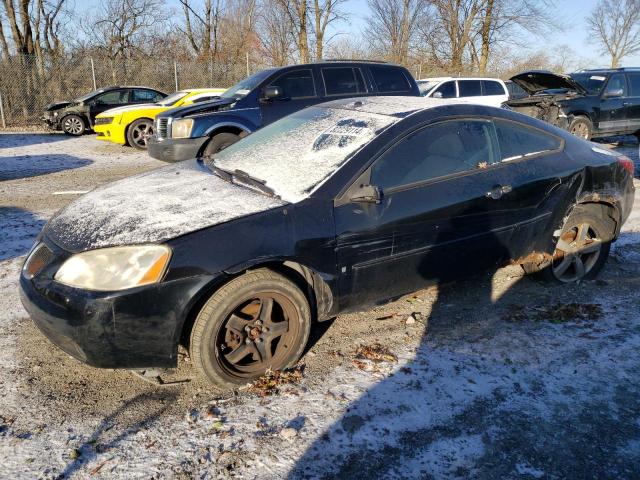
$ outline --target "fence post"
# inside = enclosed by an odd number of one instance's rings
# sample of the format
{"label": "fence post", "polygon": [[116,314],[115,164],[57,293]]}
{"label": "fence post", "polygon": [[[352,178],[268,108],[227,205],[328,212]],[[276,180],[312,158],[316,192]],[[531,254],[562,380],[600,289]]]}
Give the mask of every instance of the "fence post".
{"label": "fence post", "polygon": [[96,90],[97,90],[96,78],[95,73],[94,62],[92,58],[90,58],[91,67],[93,83],[93,89]]}
{"label": "fence post", "polygon": [[177,92],[179,89],[178,79],[177,62],[174,61],[174,68],[175,86]]}
{"label": "fence post", "polygon": [[0,116],[2,123],[2,127],[5,128],[6,128],[6,122],[4,114],[3,105],[3,101],[1,93],[0,96]]}

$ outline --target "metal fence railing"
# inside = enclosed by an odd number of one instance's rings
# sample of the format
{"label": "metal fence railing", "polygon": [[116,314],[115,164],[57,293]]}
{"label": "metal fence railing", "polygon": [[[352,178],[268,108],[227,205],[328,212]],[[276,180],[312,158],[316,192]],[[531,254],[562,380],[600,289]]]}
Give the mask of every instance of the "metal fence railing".
{"label": "metal fence railing", "polygon": [[5,128],[38,124],[44,108],[48,103],[76,98],[98,88],[113,85],[139,85],[152,87],[169,93],[179,89],[205,87],[228,87],[247,76],[249,66],[247,61],[230,64],[208,61],[177,61],[151,58],[110,60],[101,58],[79,57],[58,58],[50,61],[45,65],[38,65],[33,58],[22,56],[0,62],[0,127]]}

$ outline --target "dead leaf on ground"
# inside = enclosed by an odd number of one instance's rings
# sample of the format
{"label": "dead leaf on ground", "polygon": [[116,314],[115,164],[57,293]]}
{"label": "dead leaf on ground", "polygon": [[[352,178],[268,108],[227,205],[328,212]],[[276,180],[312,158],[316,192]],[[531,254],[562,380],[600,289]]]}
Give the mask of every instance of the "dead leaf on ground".
{"label": "dead leaf on ground", "polygon": [[248,391],[257,394],[262,397],[279,394],[281,386],[289,384],[297,384],[302,380],[304,367],[302,364],[290,370],[284,371],[268,371],[249,386]]}
{"label": "dead leaf on ground", "polygon": [[387,348],[378,343],[361,346],[356,349],[355,356],[355,360],[367,360],[378,363],[383,362],[393,363],[397,361],[397,356],[394,354]]}

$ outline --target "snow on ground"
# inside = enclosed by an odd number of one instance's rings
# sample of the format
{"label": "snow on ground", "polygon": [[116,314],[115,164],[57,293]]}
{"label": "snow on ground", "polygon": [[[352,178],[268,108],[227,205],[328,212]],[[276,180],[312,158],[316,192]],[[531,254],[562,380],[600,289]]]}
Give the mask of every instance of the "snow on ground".
{"label": "snow on ground", "polygon": [[[118,176],[162,165],[119,147],[101,145],[93,138],[62,139],[31,135],[7,139],[0,135],[0,173],[6,157],[41,158],[38,162],[24,161],[26,175],[38,171],[36,176],[20,179],[19,169],[0,185],[0,428],[0,475],[9,478],[280,478],[638,478],[640,474],[640,354],[640,299],[636,293],[640,280],[640,199],[599,280],[568,287],[548,286],[523,276],[514,266],[453,285],[429,289],[371,311],[346,315],[315,329],[302,383],[282,386],[280,394],[264,397],[243,390],[234,396],[213,390],[196,380],[163,388],[148,384],[124,372],[87,368],[51,346],[35,329],[20,305],[16,285],[23,256],[51,211],[64,201],[53,191],[88,189]],[[360,363],[353,357],[357,345],[380,342],[399,358],[396,362]],[[68,160],[65,169],[46,172],[47,155],[67,155],[90,162],[82,165]],[[592,318],[552,316],[570,303],[596,310]],[[184,360],[173,380],[194,377],[189,362]]]}

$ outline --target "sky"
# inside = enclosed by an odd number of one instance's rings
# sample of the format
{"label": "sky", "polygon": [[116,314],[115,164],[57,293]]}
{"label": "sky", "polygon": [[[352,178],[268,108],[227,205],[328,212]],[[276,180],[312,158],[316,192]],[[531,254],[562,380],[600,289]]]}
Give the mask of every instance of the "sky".
{"label": "sky", "polygon": [[[560,46],[567,45],[575,54],[577,61],[575,67],[592,68],[609,66],[610,59],[607,54],[602,54],[596,44],[589,43],[586,28],[586,18],[599,0],[556,0],[553,15],[562,30],[541,37],[529,34],[525,42],[529,47],[531,53],[550,49],[549,53],[551,57]],[[349,23],[343,23],[336,25],[336,31],[345,34],[362,31],[369,12],[367,0],[347,0],[343,7],[344,11],[349,15]],[[76,0],[76,4],[81,10],[90,9],[100,3],[101,0]],[[622,62],[622,66],[640,66],[640,53],[633,56],[625,57]],[[180,10],[180,4],[178,0],[166,0],[169,5],[175,8],[177,14]]]}

